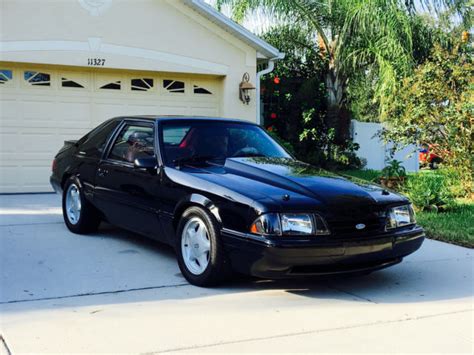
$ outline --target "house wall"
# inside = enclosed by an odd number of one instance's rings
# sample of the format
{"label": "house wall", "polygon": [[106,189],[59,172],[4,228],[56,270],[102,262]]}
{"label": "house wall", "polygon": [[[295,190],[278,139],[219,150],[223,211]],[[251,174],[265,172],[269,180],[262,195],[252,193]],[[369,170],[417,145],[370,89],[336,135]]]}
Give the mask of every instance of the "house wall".
{"label": "house wall", "polygon": [[88,67],[90,60],[96,58],[106,60],[96,69],[123,69],[201,75],[205,78],[220,78],[220,92],[219,115],[256,121],[256,105],[254,92],[250,105],[244,105],[239,99],[238,86],[244,73],[248,72],[254,84],[256,72],[256,50],[236,38],[185,5],[179,0],[64,0],[60,1],[44,0],[1,0],[0,5],[2,16],[0,36],[0,60],[5,62],[47,64],[80,67]]}

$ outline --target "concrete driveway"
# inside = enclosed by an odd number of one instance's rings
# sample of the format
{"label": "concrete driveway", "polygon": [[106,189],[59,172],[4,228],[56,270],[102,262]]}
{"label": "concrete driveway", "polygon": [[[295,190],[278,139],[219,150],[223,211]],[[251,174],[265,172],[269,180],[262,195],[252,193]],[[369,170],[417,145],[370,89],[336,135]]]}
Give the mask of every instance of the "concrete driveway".
{"label": "concrete driveway", "polygon": [[297,352],[349,352],[406,353],[410,352],[473,353],[473,250],[428,240],[419,251],[397,266],[363,277],[328,280],[279,281],[275,282],[242,277],[220,288],[207,289],[191,286],[181,277],[171,248],[105,225],[95,235],[77,236],[68,232],[62,221],[59,195],[30,195],[0,196],[0,296],[1,334],[0,353],[98,353],[170,353]]}

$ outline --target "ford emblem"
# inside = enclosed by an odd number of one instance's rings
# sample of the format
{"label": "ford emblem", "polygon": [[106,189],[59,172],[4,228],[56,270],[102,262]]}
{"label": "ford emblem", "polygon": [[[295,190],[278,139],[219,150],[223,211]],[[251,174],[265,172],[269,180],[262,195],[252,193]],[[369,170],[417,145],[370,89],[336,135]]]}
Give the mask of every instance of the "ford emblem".
{"label": "ford emblem", "polygon": [[361,230],[365,228],[366,226],[365,224],[361,223],[359,225],[358,223],[355,227],[357,228],[355,229]]}

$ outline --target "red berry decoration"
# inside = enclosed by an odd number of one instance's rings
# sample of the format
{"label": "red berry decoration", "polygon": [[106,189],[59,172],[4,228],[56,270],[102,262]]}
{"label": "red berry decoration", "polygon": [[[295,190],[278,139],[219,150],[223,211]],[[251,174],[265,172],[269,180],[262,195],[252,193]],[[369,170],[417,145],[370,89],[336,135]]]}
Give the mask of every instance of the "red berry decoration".
{"label": "red berry decoration", "polygon": [[275,76],[273,80],[275,84],[280,84],[280,78],[277,76]]}
{"label": "red berry decoration", "polygon": [[277,118],[277,114],[275,113],[271,113],[270,116],[271,119],[276,119]]}

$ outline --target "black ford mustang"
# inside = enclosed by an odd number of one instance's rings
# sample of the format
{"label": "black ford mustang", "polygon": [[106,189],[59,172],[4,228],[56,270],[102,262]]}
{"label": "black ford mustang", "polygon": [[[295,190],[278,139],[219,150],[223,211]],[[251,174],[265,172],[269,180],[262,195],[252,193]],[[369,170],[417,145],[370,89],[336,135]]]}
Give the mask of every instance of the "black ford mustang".
{"label": "black ford mustang", "polygon": [[416,225],[413,209],[406,198],[377,186],[346,179],[295,160],[258,125],[237,120],[189,117],[158,117],[141,116],[115,118],[107,121],[77,141],[67,141],[54,159],[51,184],[63,197],[62,205],[65,224],[73,233],[86,233],[95,230],[102,220],[175,246],[181,272],[190,283],[203,286],[215,284],[225,278],[231,270],[272,278],[374,271],[397,263],[420,247],[424,239],[423,229]]}

